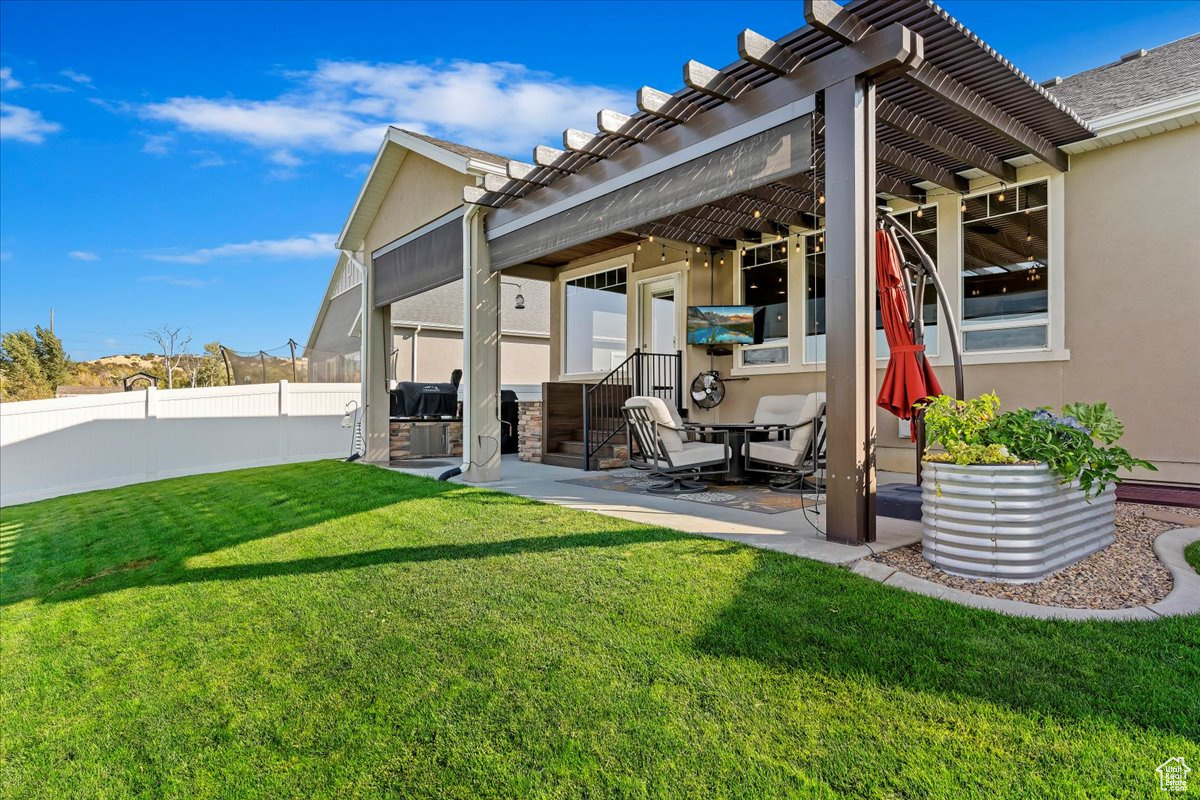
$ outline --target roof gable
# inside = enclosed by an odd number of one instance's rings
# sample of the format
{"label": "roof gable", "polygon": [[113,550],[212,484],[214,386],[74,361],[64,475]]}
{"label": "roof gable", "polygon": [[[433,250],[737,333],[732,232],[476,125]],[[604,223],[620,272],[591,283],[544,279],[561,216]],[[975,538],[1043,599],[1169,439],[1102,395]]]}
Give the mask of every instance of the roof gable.
{"label": "roof gable", "polygon": [[463,174],[504,174],[507,160],[482,150],[393,127],[389,127],[337,242],[338,249],[358,250],[404,160],[410,152]]}

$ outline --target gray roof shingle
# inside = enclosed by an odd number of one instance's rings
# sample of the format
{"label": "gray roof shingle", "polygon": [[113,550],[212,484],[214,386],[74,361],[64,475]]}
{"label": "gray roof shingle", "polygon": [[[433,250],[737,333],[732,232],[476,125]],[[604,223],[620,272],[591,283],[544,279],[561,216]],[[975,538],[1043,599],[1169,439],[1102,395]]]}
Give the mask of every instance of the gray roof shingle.
{"label": "gray roof shingle", "polygon": [[505,157],[476,148],[450,141],[441,139],[406,129],[398,129],[404,133],[410,135],[446,150],[468,158],[473,158],[503,166],[507,164],[509,159]]}
{"label": "gray roof shingle", "polygon": [[1145,54],[1085,71],[1063,79],[1056,85],[1048,85],[1047,89],[1086,121],[1200,91],[1200,33],[1148,50]]}

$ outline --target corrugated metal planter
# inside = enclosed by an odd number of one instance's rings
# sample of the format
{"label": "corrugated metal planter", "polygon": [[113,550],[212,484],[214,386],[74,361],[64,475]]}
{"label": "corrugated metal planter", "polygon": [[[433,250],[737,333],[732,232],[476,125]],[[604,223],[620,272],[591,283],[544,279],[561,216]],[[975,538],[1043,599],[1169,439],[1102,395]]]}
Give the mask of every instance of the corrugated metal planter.
{"label": "corrugated metal planter", "polygon": [[1066,485],[1045,465],[964,466],[925,462],[923,469],[922,512],[924,557],[937,568],[954,575],[985,580],[1026,583],[1037,581],[1113,543],[1115,530],[1115,488],[1111,485],[1088,503],[1078,485]]}

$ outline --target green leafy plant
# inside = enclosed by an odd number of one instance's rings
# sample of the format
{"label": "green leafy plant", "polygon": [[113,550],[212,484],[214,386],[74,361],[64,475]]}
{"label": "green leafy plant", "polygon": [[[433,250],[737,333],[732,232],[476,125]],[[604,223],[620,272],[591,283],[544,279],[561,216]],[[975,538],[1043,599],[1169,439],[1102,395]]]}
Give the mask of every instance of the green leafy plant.
{"label": "green leafy plant", "polygon": [[1150,462],[1136,458],[1124,448],[1114,445],[1124,432],[1124,426],[1107,404],[1072,403],[1063,407],[1060,417],[1047,408],[1013,410],[997,416],[1000,400],[993,392],[963,401],[944,395],[928,398],[917,406],[922,409],[930,446],[937,444],[946,452],[933,452],[927,447],[924,458],[928,461],[961,465],[992,465],[1024,462],[1044,463],[1066,483],[1077,481],[1088,499],[1097,495],[1109,485],[1120,480],[1118,471],[1138,468],[1157,470]]}
{"label": "green leafy plant", "polygon": [[[1118,470],[1133,470],[1136,466],[1151,470],[1157,469],[1150,462],[1133,457],[1125,448],[1111,445],[1124,429],[1118,418],[1104,405],[1073,404],[1065,407],[1063,416],[1055,416],[1047,409],[1023,409],[1007,412],[996,419],[985,434],[985,439],[990,443],[1003,446],[1018,459],[1045,463],[1066,482],[1078,481],[1087,498],[1096,496],[1112,483],[1120,481]],[[1068,410],[1073,410],[1085,419],[1103,427],[1103,432],[1099,434]]]}
{"label": "green leafy plant", "polygon": [[983,444],[983,435],[993,420],[1001,402],[995,393],[988,393],[969,400],[961,401],[947,395],[934,396],[918,403],[917,407],[922,410],[928,441],[937,443],[949,451],[952,444]]}
{"label": "green leafy plant", "polygon": [[1124,425],[1106,403],[1101,402],[1096,404],[1076,403],[1064,405],[1062,411],[1066,417],[1073,418],[1090,431],[1092,437],[1110,445],[1120,439],[1124,432]]}
{"label": "green leafy plant", "polygon": [[967,444],[959,442],[951,442],[944,453],[927,454],[925,460],[933,462],[952,463],[959,465],[987,465],[1010,464],[1014,463],[1018,460],[1008,452],[1005,446],[997,444]]}

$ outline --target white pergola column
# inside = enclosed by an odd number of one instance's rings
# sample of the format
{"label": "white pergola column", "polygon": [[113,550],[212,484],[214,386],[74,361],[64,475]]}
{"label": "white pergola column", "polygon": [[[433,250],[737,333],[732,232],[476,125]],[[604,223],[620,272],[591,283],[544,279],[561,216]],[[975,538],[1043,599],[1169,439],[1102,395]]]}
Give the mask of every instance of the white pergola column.
{"label": "white pergola column", "polygon": [[500,480],[501,423],[499,417],[500,321],[499,312],[501,273],[492,273],[484,227],[484,213],[480,206],[468,205],[463,223],[464,261],[463,416],[464,480],[471,482],[487,482]]}
{"label": "white pergola column", "polygon": [[876,540],[875,496],[876,492],[875,461],[875,255],[874,238],[876,169],[875,164],[875,91],[873,81],[859,77],[840,81],[825,90],[826,195],[827,443],[827,490],[826,539],[848,543],[868,543]]}
{"label": "white pergola column", "polygon": [[373,299],[375,292],[375,272],[369,257],[359,261],[357,257],[350,255],[363,271],[363,290],[361,328],[361,354],[362,400],[364,408],[364,420],[365,460],[369,462],[387,462],[390,458],[390,432],[389,423],[390,401],[387,383],[387,363],[391,347],[391,331],[390,306],[374,307]]}

